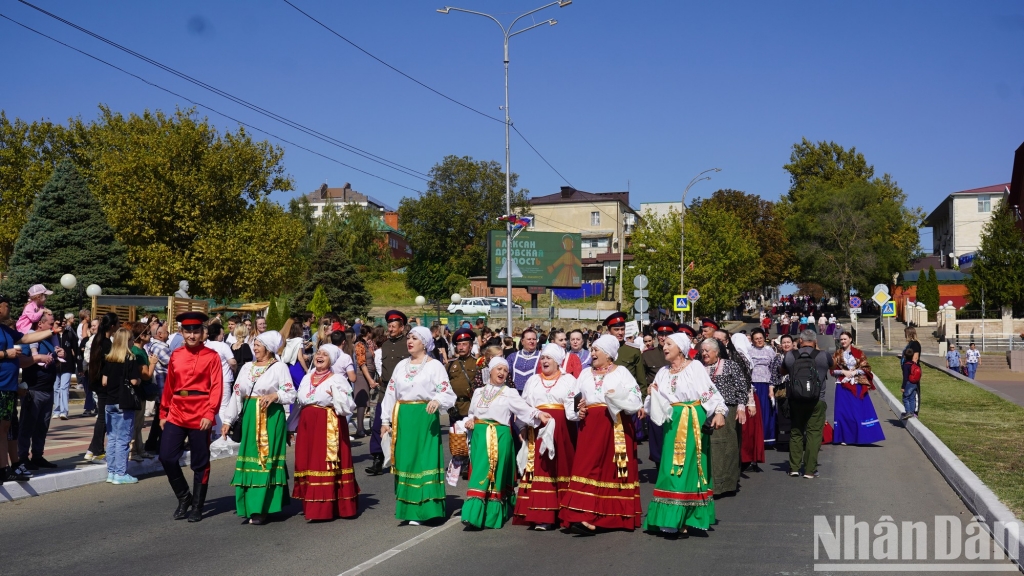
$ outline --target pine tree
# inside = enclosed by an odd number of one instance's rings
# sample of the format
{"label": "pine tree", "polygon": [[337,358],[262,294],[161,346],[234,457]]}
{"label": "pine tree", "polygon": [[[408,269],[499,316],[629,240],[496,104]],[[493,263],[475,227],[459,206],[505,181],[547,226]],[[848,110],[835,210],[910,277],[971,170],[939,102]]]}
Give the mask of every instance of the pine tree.
{"label": "pine tree", "polygon": [[923,270],[919,272],[915,285],[916,302],[924,302],[924,293],[928,284],[928,270]]}
{"label": "pine tree", "polygon": [[321,318],[326,314],[332,310],[322,285],[317,285],[311,300],[306,306],[306,310],[312,313],[317,319]]}
{"label": "pine tree", "polygon": [[0,291],[11,296],[17,308],[27,301],[27,289],[40,282],[55,293],[47,298],[46,307],[57,313],[73,310],[80,306],[88,306],[87,298],[79,302],[79,288],[65,290],[59,283],[62,275],[70,273],[76,276],[78,286],[99,285],[105,294],[126,294],[129,272],[125,257],[125,248],[117,241],[100,205],[87,186],[86,182],[70,161],[63,161],[54,171],[52,176],[35,198],[28,220],[21,230],[10,261],[9,276],[0,286]]}
{"label": "pine tree", "polygon": [[281,323],[279,310],[274,298],[271,298],[266,317],[266,322],[267,330],[279,330]]}
{"label": "pine tree", "polygon": [[1015,217],[1007,202],[1002,202],[983,229],[980,245],[972,266],[969,270],[970,276],[967,282],[972,302],[981,303],[983,290],[986,304],[990,309],[1003,306],[1012,307],[1024,305],[1024,241],[1019,230],[1015,226]]}
{"label": "pine tree", "polygon": [[[279,321],[279,325],[275,330],[281,330],[284,326],[284,325],[291,316],[291,312],[288,301],[280,297],[278,307]],[[282,336],[287,338],[287,334]]]}
{"label": "pine tree", "polygon": [[332,311],[344,318],[353,318],[365,315],[369,309],[373,298],[366,289],[362,278],[354,266],[345,256],[343,249],[334,238],[328,237],[310,265],[302,283],[291,299],[291,308],[298,310],[307,309],[311,302],[318,287],[322,288]]}

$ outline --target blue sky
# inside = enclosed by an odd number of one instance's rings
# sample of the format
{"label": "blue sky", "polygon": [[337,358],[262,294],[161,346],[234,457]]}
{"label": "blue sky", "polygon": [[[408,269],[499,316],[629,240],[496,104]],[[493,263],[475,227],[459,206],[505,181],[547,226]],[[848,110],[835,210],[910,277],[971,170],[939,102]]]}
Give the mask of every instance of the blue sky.
{"label": "blue sky", "polygon": [[[949,192],[1009,181],[1013,151],[1024,139],[1024,10],[1021,2],[621,2],[577,0],[567,8],[550,8],[536,16],[560,21],[513,38],[511,48],[511,115],[517,127],[576,188],[591,191],[632,190],[632,203],[675,200],[693,175],[716,165],[724,170],[690,192],[699,196],[727,186],[774,199],[788,189],[787,163],[792,144],[804,137],[858,147],[880,174],[890,172],[909,195],[910,203],[931,211]],[[38,0],[39,6],[146,55],[293,120],[423,173],[449,153],[504,162],[503,126],[446,101],[375,62],[280,1],[81,2]],[[493,22],[465,14],[437,14],[444,1],[332,2],[293,0],[297,5],[390,64],[459,101],[498,117],[503,99],[501,36]],[[188,104],[0,19],[0,52],[4,68],[0,105],[11,118],[65,120],[70,116],[95,117],[99,102],[125,113]],[[419,190],[424,182],[359,158],[237,106],[92,39],[13,0],[0,0],[0,12],[176,91],[349,164]],[[358,173],[286,144],[285,164],[297,191],[275,195],[280,202],[323,183],[351,185],[392,205],[413,192]],[[565,182],[513,134],[512,167],[533,195],[553,193]],[[542,1],[449,0],[462,7],[493,13],[506,22]],[[235,123],[202,109],[219,127],[234,129]]]}

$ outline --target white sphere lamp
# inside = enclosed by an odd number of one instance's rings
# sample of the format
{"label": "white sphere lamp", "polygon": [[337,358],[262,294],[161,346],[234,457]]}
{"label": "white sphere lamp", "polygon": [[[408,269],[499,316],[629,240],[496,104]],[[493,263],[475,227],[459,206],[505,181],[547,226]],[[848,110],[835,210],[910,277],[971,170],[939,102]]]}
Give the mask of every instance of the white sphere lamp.
{"label": "white sphere lamp", "polygon": [[60,280],[61,286],[69,290],[73,289],[77,286],[77,281],[76,277],[72,274],[68,273],[63,275]]}
{"label": "white sphere lamp", "polygon": [[86,289],[86,295],[90,297],[94,297],[102,295],[102,290],[100,286],[96,284],[90,284]]}
{"label": "white sphere lamp", "polygon": [[417,306],[422,306],[426,303],[426,299],[421,295],[415,298],[415,302]]}

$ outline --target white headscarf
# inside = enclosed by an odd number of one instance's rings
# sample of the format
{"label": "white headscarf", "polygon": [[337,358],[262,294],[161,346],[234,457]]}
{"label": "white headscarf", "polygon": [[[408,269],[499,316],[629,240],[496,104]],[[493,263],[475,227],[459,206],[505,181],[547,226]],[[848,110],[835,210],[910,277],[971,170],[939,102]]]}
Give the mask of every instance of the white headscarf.
{"label": "white headscarf", "polygon": [[330,361],[330,365],[332,366],[336,363],[342,352],[340,348],[332,344],[325,344],[318,347],[318,352],[322,351],[328,354]]}
{"label": "white headscarf", "polygon": [[688,356],[692,346],[690,338],[684,333],[674,333],[666,337],[679,347],[684,356]]}
{"label": "white headscarf", "polygon": [[255,339],[261,343],[275,358],[278,358],[277,353],[281,346],[282,342],[282,338],[279,332],[272,330],[268,330],[258,335]]}
{"label": "white headscarf", "polygon": [[560,367],[566,356],[564,348],[554,343],[546,343],[541,352],[541,357],[546,356],[554,360],[555,360]]}
{"label": "white headscarf", "polygon": [[620,347],[619,341],[616,337],[609,334],[607,334],[598,338],[591,346],[596,347],[607,353],[613,361],[617,358],[618,351]]}
{"label": "white headscarf", "polygon": [[505,366],[506,368],[510,367],[507,361],[504,357],[500,356],[495,356],[489,361],[488,365],[488,369],[492,370],[498,366],[501,365]]}
{"label": "white headscarf", "polygon": [[731,335],[731,340],[736,350],[746,358],[748,362],[751,360],[751,352],[752,346],[748,338],[744,334],[739,333]]}
{"label": "white headscarf", "polygon": [[430,331],[430,330],[422,326],[417,326],[410,329],[410,334],[413,335],[424,344],[425,352],[429,355],[434,348],[434,340]]}

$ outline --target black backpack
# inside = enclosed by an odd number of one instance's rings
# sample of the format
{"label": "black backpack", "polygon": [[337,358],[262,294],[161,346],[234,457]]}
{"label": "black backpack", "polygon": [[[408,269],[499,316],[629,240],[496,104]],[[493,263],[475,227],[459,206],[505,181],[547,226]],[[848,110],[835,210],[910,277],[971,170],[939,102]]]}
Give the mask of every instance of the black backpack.
{"label": "black backpack", "polygon": [[814,350],[810,353],[798,351],[787,387],[787,397],[792,400],[801,401],[819,401],[822,384],[816,365],[815,360],[820,351]]}

